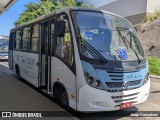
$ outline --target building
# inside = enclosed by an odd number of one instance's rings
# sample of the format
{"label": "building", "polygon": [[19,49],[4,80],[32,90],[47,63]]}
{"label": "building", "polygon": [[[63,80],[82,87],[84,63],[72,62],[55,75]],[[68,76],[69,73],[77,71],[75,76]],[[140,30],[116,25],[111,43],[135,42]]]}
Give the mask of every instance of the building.
{"label": "building", "polygon": [[100,9],[112,12],[121,16],[125,17],[133,23],[131,24],[137,24],[142,22],[147,15],[150,15],[154,13],[156,9],[160,9],[160,0],[118,0],[114,1],[108,4],[102,6],[97,9]]}
{"label": "building", "polygon": [[9,9],[17,0],[0,0],[0,15],[2,15],[2,13],[3,13]]}

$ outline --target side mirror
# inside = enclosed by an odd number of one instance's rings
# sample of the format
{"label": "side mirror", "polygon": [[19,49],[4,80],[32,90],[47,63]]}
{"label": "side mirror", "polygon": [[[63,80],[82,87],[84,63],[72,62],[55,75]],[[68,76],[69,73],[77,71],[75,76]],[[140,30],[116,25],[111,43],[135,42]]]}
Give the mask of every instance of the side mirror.
{"label": "side mirror", "polygon": [[56,27],[57,31],[56,29],[57,33],[57,37],[64,37],[65,31],[65,21],[57,21],[56,23]]}

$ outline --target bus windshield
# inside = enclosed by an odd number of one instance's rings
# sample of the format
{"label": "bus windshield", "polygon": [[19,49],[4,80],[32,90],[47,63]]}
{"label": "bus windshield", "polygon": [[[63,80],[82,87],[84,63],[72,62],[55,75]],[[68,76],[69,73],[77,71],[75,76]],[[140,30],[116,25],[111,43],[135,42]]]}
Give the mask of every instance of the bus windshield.
{"label": "bus windshield", "polygon": [[[141,45],[134,29],[130,23],[125,19],[121,17],[107,13],[103,12],[85,11],[72,11],[71,13],[74,25],[78,40],[79,49],[82,55],[83,55],[88,58],[95,59],[99,59],[94,56],[93,51],[92,51],[88,48],[91,46],[108,61],[141,61],[145,56],[144,51]],[[89,46],[86,45],[85,43],[89,44]]]}

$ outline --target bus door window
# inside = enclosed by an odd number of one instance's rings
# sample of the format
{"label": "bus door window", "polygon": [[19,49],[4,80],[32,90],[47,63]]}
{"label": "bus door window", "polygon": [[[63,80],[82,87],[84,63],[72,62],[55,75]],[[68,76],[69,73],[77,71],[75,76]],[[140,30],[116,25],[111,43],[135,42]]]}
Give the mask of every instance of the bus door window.
{"label": "bus door window", "polygon": [[38,52],[39,50],[39,25],[35,25],[32,27],[31,38],[32,38],[31,41],[31,51],[33,51]]}
{"label": "bus door window", "polygon": [[43,27],[43,39],[42,43],[43,41],[42,45],[43,43],[42,47],[43,49],[41,50],[43,50],[42,53],[43,54],[49,55],[48,54],[48,23],[45,23]]}
{"label": "bus door window", "polygon": [[17,30],[16,32],[16,36],[14,44],[14,48],[16,49],[20,49],[21,39],[21,30]]}
{"label": "bus door window", "polygon": [[58,56],[68,64],[70,65],[68,66],[72,66],[73,62],[73,50],[72,39],[70,30],[68,18],[67,19],[66,15],[62,15],[58,17],[57,20],[58,21],[64,21],[65,23],[65,30],[64,37],[58,37],[57,35],[56,42],[56,55]]}
{"label": "bus door window", "polygon": [[52,45],[50,52],[51,52],[50,55],[53,55],[53,41],[55,38],[55,23],[53,21],[51,24],[51,47]]}
{"label": "bus door window", "polygon": [[30,36],[30,27],[25,28],[23,30],[22,43],[22,49],[25,50],[29,50]]}
{"label": "bus door window", "polygon": [[41,56],[40,54],[41,58],[40,56],[41,64],[41,79],[40,84],[41,88],[47,90],[48,92],[48,63],[49,65],[48,58],[48,39],[49,41],[48,37],[49,39],[48,34],[48,22],[43,22],[45,23],[41,23]]}
{"label": "bus door window", "polygon": [[[43,60],[42,65],[43,66],[45,66],[44,70],[45,68],[45,81],[49,80],[48,79],[48,22],[46,22],[45,24],[44,22],[43,29],[43,36],[42,34],[43,38],[42,41],[43,39],[42,44],[42,54],[44,62]],[[46,84],[47,86],[47,83]]]}

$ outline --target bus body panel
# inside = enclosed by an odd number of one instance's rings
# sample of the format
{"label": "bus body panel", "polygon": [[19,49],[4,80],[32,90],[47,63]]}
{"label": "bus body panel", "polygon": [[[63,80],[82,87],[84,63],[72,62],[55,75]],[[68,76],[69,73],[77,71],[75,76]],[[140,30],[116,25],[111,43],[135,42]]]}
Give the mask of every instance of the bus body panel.
{"label": "bus body panel", "polygon": [[[121,103],[124,103],[122,102],[118,102],[116,103],[114,99],[111,98],[115,96],[121,97],[120,98],[122,99],[120,100],[126,99],[130,99],[130,97],[136,97],[132,95],[139,92],[139,94],[135,96],[138,97],[134,100],[137,101],[132,105],[134,106],[141,103],[145,102],[147,99],[149,94],[150,84],[150,79],[145,85],[137,89],[130,90],[121,92],[114,92],[116,93],[109,92],[102,90],[95,89],[91,87],[88,85],[84,85],[79,91],[79,101],[78,111],[87,112],[91,112],[106,111],[110,111],[119,110],[120,108]],[[122,97],[120,96],[124,96],[127,95],[129,96],[127,97],[121,98]],[[132,100],[127,100],[129,101],[125,101],[125,102],[129,102]]]}
{"label": "bus body panel", "polygon": [[30,83],[37,87],[38,87],[38,54],[34,53],[23,52],[17,51],[13,51],[13,57],[14,55],[13,60],[14,71],[16,74],[16,65],[18,65],[20,72],[21,77]]}
{"label": "bus body panel", "polygon": [[84,73],[81,62],[79,51],[78,49],[76,37],[74,28],[70,14],[70,12],[68,11],[65,12],[68,13],[69,21],[70,19],[70,24],[72,35],[74,50],[75,57],[74,60],[75,58],[76,73],[75,83],[76,95],[76,103],[73,104],[76,104],[76,108],[74,107],[73,107],[69,106],[75,110],[78,110],[79,100],[79,91],[82,86],[86,84],[85,78],[84,77]]}
{"label": "bus body panel", "polygon": [[51,74],[52,86],[53,86],[55,82],[58,82],[62,83],[65,87],[65,88],[67,91],[69,99],[69,106],[74,109],[76,109],[76,98],[77,100],[76,95],[76,78],[74,73],[73,75],[73,73],[62,61],[55,57],[52,57],[51,60]]}
{"label": "bus body panel", "polygon": [[[150,88],[150,79],[147,83],[143,84],[145,77],[149,70],[148,63],[147,61],[146,63],[146,67],[143,69],[141,69],[136,72],[129,71],[122,74],[121,73],[120,71],[112,71],[112,76],[115,76],[117,80],[116,74],[117,75],[123,75],[123,77],[117,79],[122,79],[116,82],[122,82],[126,83],[127,82],[132,82],[132,86],[128,86],[127,89],[128,90],[120,90],[120,88],[112,88],[107,87],[106,82],[115,82],[115,81],[112,80],[111,74],[107,73],[108,70],[95,69],[92,65],[84,61],[81,62],[81,63],[83,70],[83,71],[87,71],[94,79],[101,80],[102,84],[103,84],[104,88],[103,90],[96,89],[88,85],[87,84],[82,86],[78,91],[79,91],[79,98],[78,111],[87,112],[106,111],[111,111],[120,109],[120,106],[122,103],[133,102],[133,106],[134,106],[141,103],[146,101],[148,97]],[[133,82],[137,80],[141,80],[141,82],[137,85],[133,85]]]}

